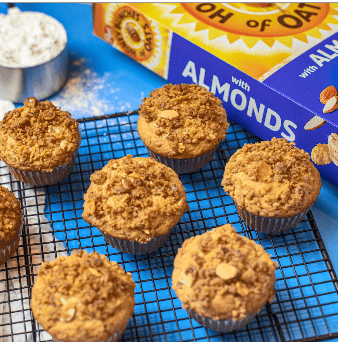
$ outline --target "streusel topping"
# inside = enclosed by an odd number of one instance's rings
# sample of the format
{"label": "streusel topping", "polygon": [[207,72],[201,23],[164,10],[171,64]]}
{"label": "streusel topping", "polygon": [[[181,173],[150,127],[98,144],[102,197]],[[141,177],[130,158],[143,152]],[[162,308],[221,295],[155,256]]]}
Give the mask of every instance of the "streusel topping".
{"label": "streusel topping", "polygon": [[143,99],[143,104],[140,105],[139,113],[145,120],[148,124],[153,123],[155,135],[168,141],[170,146],[175,153],[185,153],[187,148],[191,145],[196,145],[202,142],[208,144],[215,142],[218,144],[225,137],[228,126],[226,113],[222,105],[222,101],[216,97],[209,91],[203,87],[193,84],[186,84],[176,85],[168,84],[151,92],[149,97]]}
{"label": "streusel topping", "polygon": [[13,167],[29,171],[43,171],[50,172],[56,167],[66,164],[70,161],[73,154],[78,147],[80,135],[78,125],[75,119],[71,118],[71,114],[56,107],[49,101],[40,102],[35,98],[27,98],[24,103],[24,106],[7,113],[4,118],[0,123],[0,142],[3,147],[0,151],[0,158]]}
{"label": "streusel topping", "polygon": [[85,221],[97,227],[107,234],[124,239],[136,240],[143,244],[153,238],[168,232],[170,228],[178,222],[187,208],[185,191],[179,178],[173,170],[151,158],[133,158],[130,154],[120,159],[110,161],[103,169],[92,174],[90,187],[84,197],[85,201],[83,217]]}
{"label": "streusel topping", "polygon": [[44,262],[41,266],[32,293],[32,308],[34,316],[43,327],[47,331],[60,340],[64,339],[85,341],[107,340],[117,329],[123,329],[133,312],[134,304],[134,290],[135,284],[130,273],[126,273],[116,262],[109,261],[106,257],[95,252],[89,253],[79,250],[66,257],[62,256],[51,262]]}
{"label": "streusel topping", "polygon": [[7,188],[0,186],[0,241],[9,241],[13,240],[17,233],[21,225],[22,215],[20,204],[14,194],[10,192]]}
{"label": "streusel topping", "polygon": [[310,207],[316,200],[319,194],[321,186],[320,176],[318,171],[310,160],[309,154],[303,150],[298,149],[293,142],[289,142],[285,139],[281,138],[274,138],[270,141],[264,141],[253,144],[246,144],[232,156],[226,166],[222,184],[225,190],[233,199],[239,207],[243,208],[253,214],[265,217],[289,217],[297,214]]}
{"label": "streusel topping", "polygon": [[243,236],[237,234],[235,228],[228,224],[185,240],[174,261],[173,282],[173,288],[181,301],[183,308],[193,310],[198,314],[215,320],[224,319],[240,320],[249,314],[258,312],[267,301],[272,301],[274,297],[275,271],[277,265],[270,257],[261,246]]}

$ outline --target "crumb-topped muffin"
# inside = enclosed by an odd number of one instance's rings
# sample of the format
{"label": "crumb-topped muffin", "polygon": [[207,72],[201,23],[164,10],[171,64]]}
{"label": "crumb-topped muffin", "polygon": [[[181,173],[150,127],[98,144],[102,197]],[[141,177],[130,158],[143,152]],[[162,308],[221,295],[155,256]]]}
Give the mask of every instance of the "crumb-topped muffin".
{"label": "crumb-topped muffin", "polygon": [[15,252],[17,250],[20,238],[23,222],[21,207],[19,202],[13,193],[11,193],[7,188],[0,186],[0,265],[1,265],[7,262]]}
{"label": "crumb-topped muffin", "polygon": [[209,91],[203,87],[193,84],[183,84],[179,85],[168,84],[151,92],[148,98],[144,98],[139,110],[138,131],[141,139],[147,148],[150,156],[172,168],[178,173],[185,172],[191,172],[204,166],[208,161],[212,159],[215,150],[221,141],[225,138],[228,125],[226,113],[222,105],[222,101],[216,97]]}
{"label": "crumb-topped muffin", "polygon": [[184,188],[178,176],[173,170],[151,158],[144,158],[128,156],[115,160],[110,160],[105,167],[91,175],[91,183],[85,196],[84,211],[82,216],[85,221],[97,227],[112,246],[121,251],[135,254],[148,253],[158,248],[165,243],[174,225],[178,223],[186,209],[189,209]]}
{"label": "crumb-topped muffin", "polygon": [[211,329],[224,332],[240,328],[249,323],[267,302],[273,300],[275,291],[275,270],[277,265],[264,250],[261,246],[243,236],[237,234],[235,228],[228,224],[184,241],[175,258],[172,278],[173,288],[182,303],[182,307],[188,311],[189,315],[202,325]]}
{"label": "crumb-topped muffin", "polygon": [[6,163],[11,173],[20,181],[34,185],[39,185],[54,184],[66,177],[70,173],[75,161],[75,157],[80,144],[80,134],[77,121],[72,118],[70,113],[62,110],[56,107],[49,101],[40,102],[34,98],[29,98],[24,101],[24,106],[7,113],[4,118],[0,123],[0,143],[3,147],[0,151],[0,159]]}
{"label": "crumb-topped muffin", "polygon": [[311,161],[308,153],[297,148],[293,142],[289,142],[283,138],[274,138],[270,141],[264,141],[253,144],[246,144],[232,156],[226,165],[222,184],[225,190],[234,200],[238,213],[248,226],[265,233],[277,233],[292,228],[300,222],[317,199],[321,188],[320,174]]}
{"label": "crumb-topped muffin", "polygon": [[135,284],[130,273],[126,273],[116,262],[109,261],[106,257],[95,252],[89,253],[79,250],[66,257],[62,256],[51,262],[46,262],[42,264],[32,290],[31,307],[34,317],[44,330],[51,334],[54,341],[71,342],[93,342],[104,341],[117,342],[122,335],[128,322],[134,311],[134,290]]}

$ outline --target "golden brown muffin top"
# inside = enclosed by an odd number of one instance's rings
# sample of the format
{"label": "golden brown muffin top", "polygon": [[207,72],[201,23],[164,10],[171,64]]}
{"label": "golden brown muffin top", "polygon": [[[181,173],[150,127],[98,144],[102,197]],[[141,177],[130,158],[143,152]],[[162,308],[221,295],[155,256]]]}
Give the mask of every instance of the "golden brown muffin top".
{"label": "golden brown muffin top", "polygon": [[185,210],[189,208],[186,202],[185,190],[177,174],[170,168],[156,161],[152,158],[144,158],[128,156],[115,160],[110,160],[103,169],[92,174],[90,187],[85,195],[84,211],[82,216],[85,221],[95,226],[108,235],[127,240],[145,243],[156,237],[167,233],[181,218]]}
{"label": "golden brown muffin top", "polygon": [[24,106],[7,113],[4,118],[0,123],[0,143],[3,147],[0,151],[0,158],[13,167],[26,171],[40,171],[51,172],[54,168],[68,163],[78,146],[80,135],[77,123],[75,119],[71,118],[71,114],[56,107],[49,101],[40,102],[35,98],[27,98],[24,102]]}
{"label": "golden brown muffin top", "polygon": [[268,301],[272,301],[274,296],[275,272],[277,265],[264,250],[261,246],[243,236],[237,234],[235,228],[228,224],[219,227],[200,235],[185,240],[174,261],[174,269],[172,277],[173,288],[181,301],[183,308],[192,310],[202,316],[217,320],[224,320],[229,319],[240,320],[253,313],[259,312],[262,306]]}
{"label": "golden brown muffin top", "polygon": [[92,342],[107,340],[110,336],[118,330],[123,330],[133,313],[134,309],[134,290],[135,284],[130,273],[126,273],[117,263],[107,260],[105,256],[94,252],[88,254],[83,250],[73,251],[72,256],[58,257],[55,261],[42,263],[41,267],[33,287],[31,305],[34,317],[42,327],[54,337],[62,341],[73,342],[81,341]]}
{"label": "golden brown muffin top", "polygon": [[318,171],[310,160],[309,154],[303,150],[298,149],[293,142],[289,142],[283,138],[272,138],[272,141],[264,141],[253,144],[246,144],[232,156],[226,165],[224,176],[222,182],[224,189],[233,199],[240,208],[243,208],[252,214],[267,217],[290,217],[298,214],[309,208],[316,201],[321,189],[321,182],[320,175]]}
{"label": "golden brown muffin top", "polygon": [[20,204],[14,194],[10,192],[7,188],[0,186],[0,242],[9,242],[15,238],[19,229],[20,229],[22,222],[22,213]]}
{"label": "golden brown muffin top", "polygon": [[166,149],[167,154],[176,157],[183,156],[186,158],[193,156],[194,149],[201,143],[210,146],[209,150],[218,145],[225,137],[228,126],[226,113],[222,105],[222,101],[216,97],[209,91],[203,87],[193,84],[183,84],[179,85],[168,84],[151,92],[148,98],[144,98],[139,110],[141,125],[144,119],[153,136],[148,139],[145,135],[148,133],[146,129],[139,129],[140,136],[147,146],[154,151]]}

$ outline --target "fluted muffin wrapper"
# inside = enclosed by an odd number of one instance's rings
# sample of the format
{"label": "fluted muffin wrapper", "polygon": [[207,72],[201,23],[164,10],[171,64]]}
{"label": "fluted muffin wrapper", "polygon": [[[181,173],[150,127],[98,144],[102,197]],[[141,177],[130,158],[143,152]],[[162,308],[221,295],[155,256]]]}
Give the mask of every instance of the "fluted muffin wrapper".
{"label": "fluted muffin wrapper", "polygon": [[256,315],[256,313],[251,314],[242,319],[238,321],[232,320],[234,319],[222,320],[214,320],[210,318],[205,317],[198,314],[194,311],[190,309],[187,309],[189,316],[195,320],[201,325],[212,330],[220,332],[229,332],[234,330],[239,329],[249,324]]}
{"label": "fluted muffin wrapper", "polygon": [[150,253],[158,249],[165,244],[169,237],[171,233],[172,229],[168,233],[159,236],[152,239],[148,242],[144,244],[140,243],[136,241],[130,241],[117,238],[108,235],[102,232],[102,234],[109,245],[123,253],[135,254],[136,255]]}
{"label": "fluted muffin wrapper", "polygon": [[18,231],[16,238],[12,240],[10,244],[7,245],[2,248],[0,248],[0,265],[5,264],[14,254],[18,247],[22,231],[24,222],[24,219],[22,215],[21,221],[21,225]]}
{"label": "fluted muffin wrapper", "polygon": [[[118,342],[122,336],[125,330],[120,330],[111,335],[111,337],[107,340],[103,341],[99,341],[102,342]],[[66,342],[68,341],[64,341],[54,338],[53,337],[53,341],[56,342]]]}
{"label": "fluted muffin wrapper", "polygon": [[216,151],[217,145],[213,150],[205,154],[195,158],[183,159],[175,159],[162,156],[154,152],[147,147],[146,146],[149,156],[153,158],[157,161],[171,168],[177,173],[190,173],[204,167],[213,157]]}
{"label": "fluted muffin wrapper", "polygon": [[36,171],[24,171],[6,164],[10,172],[18,181],[26,183],[32,185],[36,186],[40,186],[51,185],[56,184],[64,179],[69,176],[74,166],[76,157],[81,144],[82,139],[80,130],[80,137],[78,147],[74,152],[71,159],[69,163],[62,165],[59,167],[54,168],[54,170],[50,172]]}
{"label": "fluted muffin wrapper", "polygon": [[307,209],[299,214],[289,217],[285,218],[281,217],[273,218],[275,217],[264,217],[252,214],[245,210],[241,208],[235,203],[236,209],[238,214],[247,226],[250,227],[256,231],[267,234],[279,234],[285,231],[293,229],[299,222],[301,222],[307,213],[311,208],[311,207]]}

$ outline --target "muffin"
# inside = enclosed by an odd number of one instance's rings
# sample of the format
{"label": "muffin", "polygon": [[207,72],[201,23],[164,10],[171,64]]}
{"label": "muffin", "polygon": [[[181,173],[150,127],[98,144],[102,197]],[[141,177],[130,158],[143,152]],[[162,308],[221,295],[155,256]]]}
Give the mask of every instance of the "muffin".
{"label": "muffin", "polygon": [[186,209],[189,209],[184,188],[178,176],[173,170],[151,158],[144,158],[128,156],[115,160],[110,160],[105,167],[91,175],[91,183],[85,196],[84,211],[82,216],[85,221],[99,229],[109,244],[121,252],[135,254],[149,253],[161,247],[167,240],[174,225],[178,223]]}
{"label": "muffin", "polygon": [[200,235],[192,237],[185,241],[175,257],[172,279],[172,287],[181,301],[183,308],[187,310],[190,316],[203,326],[217,331],[226,332],[240,328],[248,324],[267,302],[273,300],[275,291],[275,270],[277,265],[264,250],[261,246],[243,236],[237,234],[235,228],[229,224],[219,227]]}
{"label": "muffin", "polygon": [[89,253],[79,250],[73,252],[71,256],[62,256],[51,262],[46,262],[42,264],[32,290],[31,307],[34,317],[44,330],[51,334],[54,341],[71,342],[97,342],[102,341],[117,342],[122,335],[128,322],[134,311],[134,290],[135,284],[130,273],[126,273],[117,263],[109,261],[106,257],[95,252]]}
{"label": "muffin", "polygon": [[0,265],[4,264],[10,259],[17,249],[19,242],[23,225],[23,218],[21,209],[20,204],[14,194],[10,192],[7,188],[0,186]]}
{"label": "muffin", "polygon": [[11,174],[18,180],[25,183],[38,186],[55,184],[67,177],[70,173],[74,165],[76,156],[80,145],[80,135],[78,124],[75,119],[71,118],[71,114],[56,107],[49,101],[40,102],[34,98],[27,98],[24,103],[24,106],[7,113],[4,118],[0,123],[0,143],[3,147],[0,151],[0,159],[6,163]]}
{"label": "muffin", "polygon": [[227,116],[220,99],[216,98],[212,93],[204,88],[194,84],[191,85],[187,84],[176,85],[168,84],[151,92],[148,98],[144,98],[139,110],[138,131],[140,137],[147,149],[150,156],[162,163],[172,168],[176,173],[185,173],[192,172],[205,166],[212,158],[220,142],[225,138],[227,129],[229,125],[227,121]]}
{"label": "muffin", "polygon": [[226,165],[222,184],[227,194],[231,196],[236,206],[238,214],[248,226],[259,232],[270,234],[277,234],[295,227],[303,218],[317,199],[321,188],[321,179],[318,171],[310,160],[309,154],[303,150],[298,149],[293,142],[289,142],[283,138],[274,138],[270,141],[264,141],[253,144],[246,144],[232,156]]}

